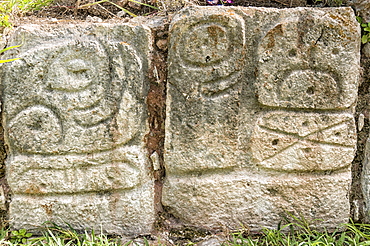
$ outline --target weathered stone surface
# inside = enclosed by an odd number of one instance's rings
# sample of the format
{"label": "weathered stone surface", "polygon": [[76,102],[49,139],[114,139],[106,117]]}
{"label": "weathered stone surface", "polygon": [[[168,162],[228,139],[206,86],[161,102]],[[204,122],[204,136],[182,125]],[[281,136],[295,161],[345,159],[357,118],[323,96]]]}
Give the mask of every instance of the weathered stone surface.
{"label": "weathered stone surface", "polygon": [[14,197],[11,204],[11,210],[12,226],[15,228],[33,228],[38,227],[47,221],[52,221],[59,225],[63,225],[67,222],[76,229],[85,230],[89,230],[94,229],[98,231],[102,230],[110,234],[122,233],[128,235],[135,235],[149,233],[153,220],[153,202],[151,201],[153,194],[153,186],[152,182],[142,184],[134,189],[117,191],[107,191],[85,193],[63,194],[54,194],[46,196],[35,196],[24,194],[19,194]]}
{"label": "weathered stone surface", "polygon": [[368,138],[365,145],[364,153],[364,157],[362,165],[361,181],[361,185],[364,201],[364,210],[365,220],[367,223],[370,219],[370,138]]}
{"label": "weathered stone surface", "polygon": [[346,108],[354,104],[357,94],[357,83],[352,82],[358,80],[358,63],[353,61],[359,60],[359,53],[353,51],[358,49],[359,43],[357,30],[359,25],[354,21],[353,13],[348,10],[316,11],[301,9],[297,11],[282,13],[277,21],[263,33],[258,46],[258,59],[256,84],[260,103],[269,106],[279,106],[293,108],[331,109]]}
{"label": "weathered stone surface", "polygon": [[6,138],[10,153],[6,165],[9,185],[14,195],[10,207],[10,215],[12,226],[16,228],[29,228],[45,221],[67,222],[72,226],[78,228],[102,228],[112,233],[145,233],[150,231],[154,220],[153,181],[149,174],[148,162],[143,140],[148,131],[145,98],[148,86],[145,78],[147,73],[151,42],[150,30],[142,26],[103,24],[62,25],[47,26],[29,25],[18,28],[12,38],[11,44],[24,43],[17,54],[8,54],[21,58],[3,68],[3,77],[2,81]]}
{"label": "weathered stone surface", "polygon": [[223,225],[238,227],[240,221],[255,230],[261,226],[276,227],[285,210],[303,214],[308,219],[323,219],[321,226],[333,227],[349,218],[348,188],[351,180],[350,167],[356,148],[356,129],[352,111],[356,100],[359,72],[360,31],[353,12],[350,8],[313,9],[306,8],[289,9],[245,8],[211,8],[200,7],[186,9],[174,16],[170,30],[169,57],[169,79],[167,94],[167,109],[165,150],[166,180],[163,190],[163,205],[185,224],[213,228]]}
{"label": "weathered stone surface", "polygon": [[356,13],[357,16],[361,16],[363,19],[363,21],[367,23],[370,22],[370,2],[366,0],[349,0],[348,3],[351,6],[355,9]]}
{"label": "weathered stone surface", "polygon": [[337,114],[305,113],[274,111],[266,114],[259,118],[251,139],[251,148],[255,161],[264,168],[288,171],[316,171],[334,170],[349,166],[355,154],[356,138],[356,131],[354,119],[351,114]]}
{"label": "weathered stone surface", "polygon": [[254,231],[258,231],[263,227],[276,229],[279,222],[284,220],[283,216],[287,216],[287,212],[303,216],[319,228],[332,229],[339,224],[348,222],[349,212],[349,204],[347,196],[351,179],[350,171],[346,168],[346,172],[329,175],[322,174],[314,175],[284,174],[273,174],[267,175],[256,172],[236,172],[229,174],[196,175],[185,177],[170,177],[164,186],[163,203],[170,206],[166,209],[177,218],[181,218],[184,223],[213,229],[234,228],[240,228],[242,224]]}

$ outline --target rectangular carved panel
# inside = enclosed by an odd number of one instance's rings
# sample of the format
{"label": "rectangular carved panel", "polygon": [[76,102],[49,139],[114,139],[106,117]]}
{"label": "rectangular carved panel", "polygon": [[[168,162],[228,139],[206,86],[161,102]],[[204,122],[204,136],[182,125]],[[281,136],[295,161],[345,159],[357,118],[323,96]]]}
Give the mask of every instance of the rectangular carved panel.
{"label": "rectangular carved panel", "polygon": [[2,82],[6,138],[10,153],[6,163],[8,182],[13,194],[10,210],[11,225],[16,228],[29,228],[41,225],[44,221],[67,222],[77,229],[103,229],[111,233],[146,233],[151,230],[154,219],[154,184],[150,176],[144,143],[144,137],[148,132],[145,98],[149,87],[146,78],[148,70],[148,59],[151,48],[151,33],[147,27],[116,24],[81,24],[77,25],[59,25],[47,26],[31,25],[20,27],[12,37],[11,44],[24,43],[16,54],[8,54],[21,58],[4,66]]}
{"label": "rectangular carved panel", "polygon": [[351,180],[350,167],[356,151],[356,128],[352,112],[356,101],[359,72],[360,29],[351,8],[333,8],[323,9],[303,8],[291,9],[194,7],[185,9],[174,17],[170,29],[169,63],[169,79],[167,94],[167,108],[165,148],[166,180],[163,191],[163,203],[173,215],[190,225],[204,225],[213,229],[222,226],[238,227],[242,223],[254,230],[263,226],[276,227],[286,211],[305,216],[309,220],[322,219],[321,226],[333,227],[349,220],[349,209],[348,191]]}

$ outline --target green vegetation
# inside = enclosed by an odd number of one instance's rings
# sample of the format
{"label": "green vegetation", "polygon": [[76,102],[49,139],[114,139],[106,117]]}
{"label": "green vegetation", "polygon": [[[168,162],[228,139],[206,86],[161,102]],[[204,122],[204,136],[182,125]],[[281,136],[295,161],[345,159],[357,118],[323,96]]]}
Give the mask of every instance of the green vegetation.
{"label": "green vegetation", "polygon": [[[0,54],[8,50],[20,47],[22,45],[18,45],[14,46],[8,47],[7,48],[0,50]],[[9,62],[20,59],[18,58],[11,58],[13,59],[0,60],[0,63],[4,63]]]}
{"label": "green vegetation", "polygon": [[337,231],[331,232],[326,231],[322,232],[305,228],[302,230],[293,230],[294,225],[290,224],[285,226],[280,229],[263,229],[262,234],[257,237],[246,236],[241,232],[232,233],[232,237],[231,242],[224,244],[230,246],[244,246],[271,245],[301,246],[329,246],[360,245],[370,245],[370,225],[352,224],[345,224],[342,232]]}
{"label": "green vegetation", "polygon": [[275,246],[347,246],[351,245],[355,246],[360,245],[370,245],[370,225],[366,224],[347,223],[342,225],[340,229],[333,232],[325,231],[319,231],[313,228],[308,221],[301,217],[297,217],[293,215],[289,214],[289,218],[286,218],[286,225],[279,225],[277,229],[263,229],[262,234],[257,237],[252,237],[243,230],[233,233],[232,234],[232,239],[224,245],[233,246],[262,246],[268,245]]}
{"label": "green vegetation", "polygon": [[21,16],[28,12],[38,10],[50,4],[53,0],[3,0],[1,1],[0,2],[0,26],[5,27],[10,27],[12,26],[11,21],[13,19],[17,17],[17,16]]}
{"label": "green vegetation", "polygon": [[358,16],[356,18],[359,23],[360,23],[362,35],[361,40],[362,43],[364,44],[370,41],[370,22],[368,23],[364,23],[362,18]]}
{"label": "green vegetation", "polygon": [[[132,17],[134,17],[138,16],[128,10],[111,1],[107,0],[101,0],[99,1],[87,4],[82,5],[77,8],[84,8],[89,7],[94,5],[99,4],[106,2],[111,4],[118,8],[124,12],[128,14]],[[129,2],[133,2],[133,3],[145,6],[158,10],[158,8],[154,6],[140,2],[133,0],[128,0]]]}
{"label": "green vegetation", "polygon": [[[124,244],[120,244],[120,238],[109,238],[108,236],[101,234],[95,234],[95,232],[89,233],[77,233],[73,228],[65,229],[54,225],[49,227],[45,227],[42,231],[42,236],[33,237],[32,233],[29,232],[24,229],[17,231],[10,231],[4,229],[0,230],[0,245],[19,246],[47,246],[45,245],[52,246],[111,246],[126,245]],[[126,243],[128,246],[131,242]]]}
{"label": "green vegetation", "polygon": [[[224,236],[230,238],[222,243],[223,246],[317,246],[329,246],[370,245],[370,225],[366,224],[361,224],[349,223],[342,225],[341,230],[332,232],[325,231],[320,232],[312,228],[306,220],[292,216],[293,223],[288,221],[283,225],[279,225],[277,229],[263,229],[261,235],[251,235],[248,229],[244,228]],[[97,234],[93,231],[92,233],[79,233],[69,226],[67,229],[54,225],[42,229],[42,236],[34,236],[29,232],[24,229],[18,231],[0,230],[0,245],[19,246],[93,246],[140,246],[160,246],[171,245],[161,242],[160,240],[150,243],[144,238],[138,243],[131,241],[124,241],[118,237],[111,237],[101,234]],[[188,244],[177,244],[180,245],[197,245],[189,240]]]}
{"label": "green vegetation", "polygon": [[13,231],[11,232],[11,236],[10,240],[11,242],[16,244],[19,243],[26,243],[28,239],[32,236],[32,233],[27,232],[26,229],[21,229],[18,231]]}

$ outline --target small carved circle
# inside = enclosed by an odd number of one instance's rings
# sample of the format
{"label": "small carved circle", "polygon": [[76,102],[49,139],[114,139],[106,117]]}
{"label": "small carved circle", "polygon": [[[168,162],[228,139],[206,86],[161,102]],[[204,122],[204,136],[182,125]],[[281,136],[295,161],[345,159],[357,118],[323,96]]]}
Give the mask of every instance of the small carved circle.
{"label": "small carved circle", "polygon": [[193,27],[189,30],[188,34],[183,37],[181,44],[180,44],[183,50],[181,53],[183,59],[189,63],[196,64],[211,64],[216,63],[220,61],[228,55],[229,47],[230,46],[229,42],[228,33],[225,27],[221,25],[217,24],[213,24],[205,24]]}
{"label": "small carved circle", "polygon": [[332,54],[336,55],[339,54],[339,49],[338,48],[334,48],[332,51]]}
{"label": "small carved circle", "polygon": [[34,106],[20,112],[10,123],[9,132],[9,136],[12,141],[17,148],[23,151],[34,153],[42,153],[45,149],[49,149],[60,141],[62,137],[62,128],[58,117],[54,114],[52,110],[43,106]]}
{"label": "small carved circle", "polygon": [[304,121],[302,124],[302,126],[309,126],[309,122],[308,121]]}
{"label": "small carved circle", "polygon": [[309,153],[313,150],[310,148],[305,148],[302,150],[306,153]]}
{"label": "small carved circle", "polygon": [[288,54],[290,58],[291,57],[295,57],[297,54],[297,50],[295,49],[291,49]]}

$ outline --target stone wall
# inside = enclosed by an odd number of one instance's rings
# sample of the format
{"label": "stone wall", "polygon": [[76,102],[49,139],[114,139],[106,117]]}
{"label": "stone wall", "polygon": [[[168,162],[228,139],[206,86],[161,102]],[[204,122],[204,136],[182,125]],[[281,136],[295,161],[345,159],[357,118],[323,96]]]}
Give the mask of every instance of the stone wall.
{"label": "stone wall", "polygon": [[23,25],[9,36],[8,46],[23,43],[21,47],[5,55],[21,59],[2,66],[2,115],[7,151],[2,210],[7,211],[12,228],[35,228],[47,220],[62,224],[66,222],[76,229],[103,229],[107,232],[131,235],[150,233],[157,229],[187,226],[214,231],[224,228],[237,228],[242,224],[257,231],[262,227],[275,228],[288,213],[303,216],[321,228],[333,229],[350,219],[351,164],[356,154],[357,139],[355,113],[360,75],[360,29],[351,8],[302,8],[286,9],[231,7],[191,7],[178,12],[166,25],[166,18],[156,18],[124,24],[116,23]]}

